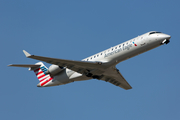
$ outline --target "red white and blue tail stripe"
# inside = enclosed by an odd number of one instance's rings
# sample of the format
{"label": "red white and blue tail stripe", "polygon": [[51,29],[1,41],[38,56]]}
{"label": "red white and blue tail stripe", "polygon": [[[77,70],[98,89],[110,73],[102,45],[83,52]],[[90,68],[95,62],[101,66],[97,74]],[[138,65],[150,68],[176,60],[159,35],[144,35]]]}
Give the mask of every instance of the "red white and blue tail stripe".
{"label": "red white and blue tail stripe", "polygon": [[38,87],[42,87],[47,85],[48,83],[52,81],[53,77],[52,77],[48,74],[46,74],[47,69],[48,70],[46,66],[41,62],[37,62],[39,63],[36,63],[36,65],[42,65],[34,70],[34,71],[36,75],[40,82],[38,85]]}

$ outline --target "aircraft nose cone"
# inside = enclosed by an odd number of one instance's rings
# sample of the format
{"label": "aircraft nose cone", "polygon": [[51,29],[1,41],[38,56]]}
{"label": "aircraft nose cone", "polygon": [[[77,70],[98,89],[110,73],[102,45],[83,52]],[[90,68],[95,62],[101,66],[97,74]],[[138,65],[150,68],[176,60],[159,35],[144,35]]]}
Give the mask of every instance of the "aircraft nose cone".
{"label": "aircraft nose cone", "polygon": [[171,36],[166,34],[163,34],[161,37],[162,42],[160,43],[163,44],[168,44],[170,41]]}
{"label": "aircraft nose cone", "polygon": [[172,37],[169,35],[165,34],[164,33],[163,38],[168,40]]}
{"label": "aircraft nose cone", "polygon": [[170,40],[169,39],[172,37],[170,35],[166,35],[166,39]]}

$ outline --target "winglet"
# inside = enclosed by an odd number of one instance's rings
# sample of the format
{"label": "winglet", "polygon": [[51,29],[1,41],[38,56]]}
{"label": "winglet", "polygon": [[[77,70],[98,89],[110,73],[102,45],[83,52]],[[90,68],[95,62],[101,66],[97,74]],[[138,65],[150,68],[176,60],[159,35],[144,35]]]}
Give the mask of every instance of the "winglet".
{"label": "winglet", "polygon": [[24,53],[26,57],[30,57],[32,55],[27,52],[28,51],[23,50]]}

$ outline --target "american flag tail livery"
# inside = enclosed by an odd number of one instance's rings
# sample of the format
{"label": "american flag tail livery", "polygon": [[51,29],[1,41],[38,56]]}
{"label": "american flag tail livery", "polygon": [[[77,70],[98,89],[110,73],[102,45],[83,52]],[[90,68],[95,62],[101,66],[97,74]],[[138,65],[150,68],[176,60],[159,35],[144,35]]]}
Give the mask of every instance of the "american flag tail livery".
{"label": "american flag tail livery", "polygon": [[47,69],[48,70],[46,66],[41,62],[37,62],[39,63],[36,63],[36,65],[41,65],[38,67],[34,68],[30,68],[31,71],[32,69],[35,73],[40,82],[37,86],[40,87],[44,86],[50,82],[52,81],[53,77],[52,77],[48,74],[46,74]]}

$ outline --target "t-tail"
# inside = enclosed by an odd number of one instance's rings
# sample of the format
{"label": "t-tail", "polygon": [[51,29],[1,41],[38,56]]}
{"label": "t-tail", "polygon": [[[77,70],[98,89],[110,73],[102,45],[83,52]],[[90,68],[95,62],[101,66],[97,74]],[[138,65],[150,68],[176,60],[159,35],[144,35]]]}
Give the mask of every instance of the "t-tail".
{"label": "t-tail", "polygon": [[8,66],[21,67],[28,67],[30,71],[34,71],[34,72],[37,77],[39,81],[39,84],[37,84],[37,87],[43,87],[48,86],[48,84],[53,80],[53,76],[52,78],[49,74],[46,74],[46,71],[49,69],[41,62],[39,62],[33,65],[29,64],[12,64]]}

